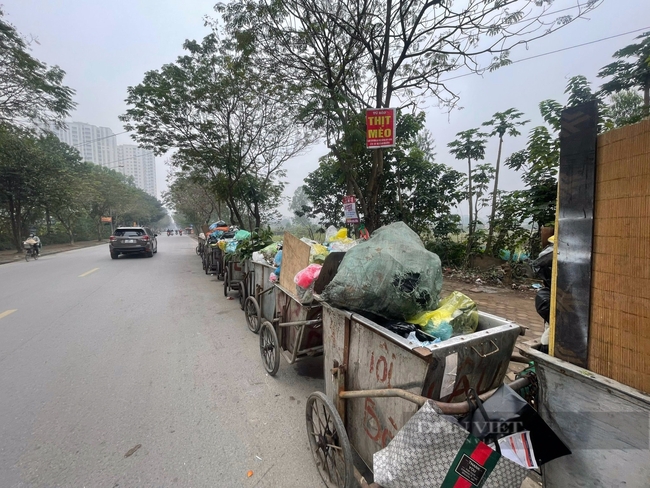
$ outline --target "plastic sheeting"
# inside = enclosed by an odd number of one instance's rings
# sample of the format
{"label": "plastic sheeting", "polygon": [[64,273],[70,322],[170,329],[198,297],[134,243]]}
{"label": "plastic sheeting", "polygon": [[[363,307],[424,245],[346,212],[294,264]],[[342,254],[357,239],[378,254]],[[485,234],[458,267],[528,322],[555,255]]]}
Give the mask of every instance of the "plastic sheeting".
{"label": "plastic sheeting", "polygon": [[322,293],[322,298],[333,306],[361,312],[369,312],[385,318],[401,320],[414,316],[426,310],[433,310],[437,308],[442,284],[442,273],[440,260],[437,255],[426,250],[418,235],[401,221],[381,228],[374,232],[370,240],[361,243],[350,249],[346,254],[335,277]]}

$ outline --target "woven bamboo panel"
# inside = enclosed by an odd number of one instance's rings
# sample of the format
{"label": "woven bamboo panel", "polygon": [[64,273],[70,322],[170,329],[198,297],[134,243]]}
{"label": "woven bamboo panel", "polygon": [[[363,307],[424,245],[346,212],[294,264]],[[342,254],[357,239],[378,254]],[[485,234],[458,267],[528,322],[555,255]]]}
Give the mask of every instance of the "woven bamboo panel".
{"label": "woven bamboo panel", "polygon": [[602,134],[598,139],[596,179],[591,316],[589,335],[589,370],[650,394],[650,119],[638,124]]}

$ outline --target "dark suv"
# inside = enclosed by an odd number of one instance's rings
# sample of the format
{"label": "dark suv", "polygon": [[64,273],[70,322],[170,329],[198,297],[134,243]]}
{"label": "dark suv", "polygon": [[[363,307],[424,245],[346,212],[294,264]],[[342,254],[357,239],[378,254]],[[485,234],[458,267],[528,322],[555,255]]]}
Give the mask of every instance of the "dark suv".
{"label": "dark suv", "polygon": [[112,259],[117,259],[120,254],[143,253],[148,257],[153,257],[154,253],[157,253],[157,234],[153,233],[150,228],[142,227],[118,227],[110,238],[109,246],[110,254]]}

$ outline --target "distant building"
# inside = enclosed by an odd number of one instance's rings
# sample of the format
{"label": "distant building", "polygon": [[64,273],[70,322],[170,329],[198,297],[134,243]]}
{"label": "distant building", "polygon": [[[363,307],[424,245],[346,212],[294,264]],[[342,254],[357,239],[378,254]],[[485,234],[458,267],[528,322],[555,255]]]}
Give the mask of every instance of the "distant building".
{"label": "distant building", "polygon": [[66,123],[66,127],[62,129],[53,126],[49,128],[61,141],[66,143],[78,150],[83,160],[111,168],[111,164],[117,160],[117,148],[115,135],[110,128],[104,127],[99,127],[85,123],[77,122]]}
{"label": "distant building", "polygon": [[103,166],[133,178],[136,186],[153,196],[157,198],[157,190],[155,168],[155,158],[153,152],[140,148],[135,145],[117,145],[115,135],[110,128],[96,126],[80,122],[68,122],[63,130],[51,125],[48,130],[55,134],[61,141],[66,143],[78,150],[83,160]]}
{"label": "distant building", "polygon": [[128,176],[132,176],[134,180],[135,185],[151,195],[157,198],[156,174],[155,169],[155,158],[153,152],[139,147],[136,145],[117,145],[117,165],[114,169]]}

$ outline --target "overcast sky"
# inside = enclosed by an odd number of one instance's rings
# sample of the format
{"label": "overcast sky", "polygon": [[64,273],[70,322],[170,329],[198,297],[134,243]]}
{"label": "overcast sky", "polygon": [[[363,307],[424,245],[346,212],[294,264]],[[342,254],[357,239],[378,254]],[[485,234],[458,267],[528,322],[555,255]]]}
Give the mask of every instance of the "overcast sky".
{"label": "overcast sky", "polygon": [[[39,42],[33,46],[33,54],[45,63],[58,65],[67,72],[65,83],[76,90],[77,109],[70,120],[109,127],[116,133],[124,131],[117,117],[125,111],[126,87],[140,83],[145,72],[173,61],[182,53],[184,39],[200,39],[210,31],[204,26],[203,17],[212,14],[213,0],[4,0],[5,19],[17,27],[20,33],[36,38]],[[504,155],[524,147],[527,130],[542,122],[537,106],[540,101],[551,98],[565,103],[564,89],[568,78],[582,73],[595,85],[599,84],[596,74],[601,67],[610,62],[614,51],[632,42],[636,33],[516,64],[485,75],[464,77],[450,82],[450,87],[461,95],[461,109],[448,114],[434,107],[427,107],[427,126],[436,139],[438,160],[466,172],[466,163],[456,161],[448,155],[446,146],[457,132],[478,126],[495,112],[517,107],[532,121],[524,130],[524,137],[505,140]],[[585,19],[578,21],[552,35],[511,53],[511,59],[515,60],[639,29],[650,28],[650,9],[648,0],[605,0],[604,4]],[[288,163],[288,184],[285,194],[290,197],[306,175],[317,166],[317,159],[326,152],[323,146],[316,146],[306,154]],[[506,169],[501,180],[501,189],[514,189],[522,187],[518,175]],[[165,158],[157,158],[157,180],[159,192],[165,188]],[[556,0],[553,9],[569,7],[587,0]],[[496,140],[488,146],[486,161],[493,162],[496,158]],[[127,135],[118,136],[118,145],[131,142]]]}

